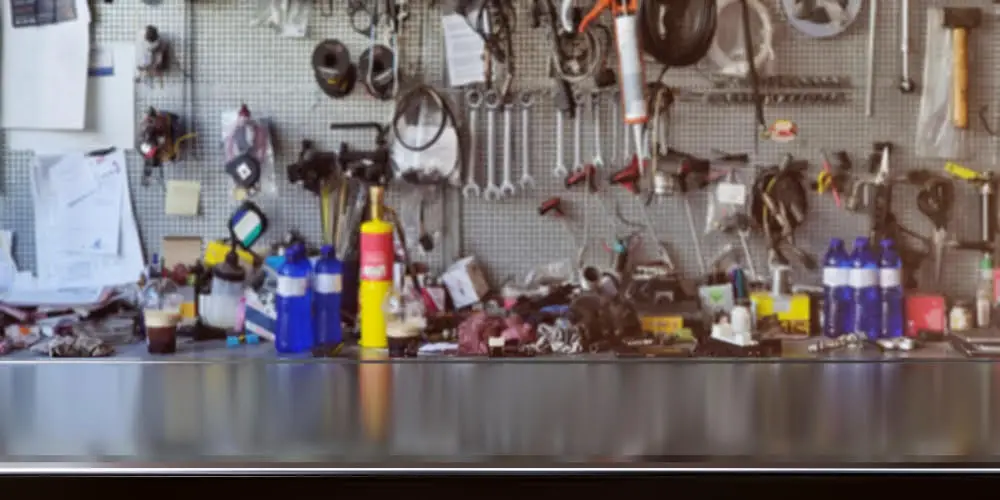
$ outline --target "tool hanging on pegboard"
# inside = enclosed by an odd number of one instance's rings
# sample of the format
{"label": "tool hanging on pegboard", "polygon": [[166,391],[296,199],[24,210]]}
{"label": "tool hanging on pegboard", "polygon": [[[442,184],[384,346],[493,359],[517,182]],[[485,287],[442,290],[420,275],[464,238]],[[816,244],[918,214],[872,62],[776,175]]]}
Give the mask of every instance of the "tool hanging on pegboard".
{"label": "tool hanging on pegboard", "polygon": [[352,92],[358,77],[357,72],[357,67],[351,62],[349,50],[341,41],[333,39],[328,39],[320,42],[315,48],[311,57],[311,63],[315,79],[323,94],[336,99],[344,98]]}
{"label": "tool hanging on pegboard", "polygon": [[862,0],[781,0],[781,7],[789,24],[798,31],[812,38],[830,38],[844,33],[854,22],[859,16],[863,4]]}
{"label": "tool hanging on pegboard", "polygon": [[143,119],[139,124],[139,134],[137,144],[137,149],[144,159],[142,186],[148,186],[154,169],[158,170],[158,176],[162,182],[164,176],[162,168],[165,164],[172,164],[178,160],[182,150],[181,146],[184,142],[193,138],[196,134],[185,131],[181,118],[176,114],[149,107]]}
{"label": "tool hanging on pegboard", "polygon": [[151,87],[154,79],[158,80],[161,87],[163,86],[163,75],[171,66],[170,49],[169,45],[161,36],[157,27],[148,24],[143,31],[139,44],[136,83],[144,80]]}
{"label": "tool hanging on pegboard", "polygon": [[234,121],[227,125],[228,130],[224,139],[225,170],[230,176],[238,189],[242,190],[247,195],[256,194],[259,190],[264,167],[272,162],[273,154],[270,139],[269,127],[263,122],[252,118],[249,108],[244,103],[240,108]]}

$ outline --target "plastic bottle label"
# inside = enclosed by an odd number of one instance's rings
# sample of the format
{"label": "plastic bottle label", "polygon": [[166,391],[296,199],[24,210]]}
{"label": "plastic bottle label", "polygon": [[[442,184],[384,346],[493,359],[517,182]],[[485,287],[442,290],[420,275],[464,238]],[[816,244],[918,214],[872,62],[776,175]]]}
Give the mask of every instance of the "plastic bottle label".
{"label": "plastic bottle label", "polygon": [[277,281],[277,294],[283,297],[305,297],[308,286],[308,280],[304,277],[294,277],[280,276]]}
{"label": "plastic bottle label", "polygon": [[823,271],[823,285],[833,287],[847,286],[849,282],[849,270],[844,268],[836,267],[825,267]]}
{"label": "plastic bottle label", "polygon": [[359,276],[362,281],[392,281],[392,265],[394,260],[393,251],[393,238],[392,233],[362,233],[360,241],[360,265]]}
{"label": "plastic bottle label", "polygon": [[886,269],[881,269],[879,278],[881,287],[884,288],[888,288],[899,287],[901,283],[901,274],[899,269],[891,268]]}
{"label": "plastic bottle label", "polygon": [[316,292],[322,294],[334,294],[342,292],[342,276],[338,274],[323,273],[323,274],[316,274],[315,287]]}
{"label": "plastic bottle label", "polygon": [[849,274],[850,282],[850,286],[853,288],[864,288],[878,286],[878,273],[876,269],[870,269],[862,268],[860,269],[851,269]]}

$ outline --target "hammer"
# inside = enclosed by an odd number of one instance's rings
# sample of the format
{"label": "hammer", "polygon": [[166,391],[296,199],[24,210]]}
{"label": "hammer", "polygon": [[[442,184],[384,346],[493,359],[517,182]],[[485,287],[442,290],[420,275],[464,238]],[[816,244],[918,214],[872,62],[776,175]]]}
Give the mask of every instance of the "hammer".
{"label": "hammer", "polygon": [[962,7],[964,8],[943,8],[943,26],[951,31],[952,37],[953,90],[952,99],[953,112],[952,121],[955,127],[965,129],[969,127],[968,106],[969,72],[968,49],[968,31],[981,25],[982,13],[980,8]]}

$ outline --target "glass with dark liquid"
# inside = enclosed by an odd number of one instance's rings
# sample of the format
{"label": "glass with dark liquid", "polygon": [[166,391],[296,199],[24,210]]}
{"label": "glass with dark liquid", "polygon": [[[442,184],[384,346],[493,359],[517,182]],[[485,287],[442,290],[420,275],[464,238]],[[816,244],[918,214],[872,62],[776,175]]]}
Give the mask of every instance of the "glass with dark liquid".
{"label": "glass with dark liquid", "polygon": [[149,354],[171,354],[176,351],[177,325],[180,320],[180,315],[179,311],[173,310],[151,309],[144,309],[143,316],[146,334],[147,347]]}

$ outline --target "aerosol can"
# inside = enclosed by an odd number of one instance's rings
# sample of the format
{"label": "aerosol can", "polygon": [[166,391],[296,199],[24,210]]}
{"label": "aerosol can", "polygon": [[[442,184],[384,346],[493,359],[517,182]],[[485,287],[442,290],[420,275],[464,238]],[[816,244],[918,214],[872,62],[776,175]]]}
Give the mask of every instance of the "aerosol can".
{"label": "aerosol can", "polygon": [[366,348],[388,348],[388,343],[385,304],[392,290],[394,258],[393,225],[382,219],[384,187],[380,186],[370,186],[369,192],[370,220],[361,224],[360,230],[359,289],[360,346]]}

